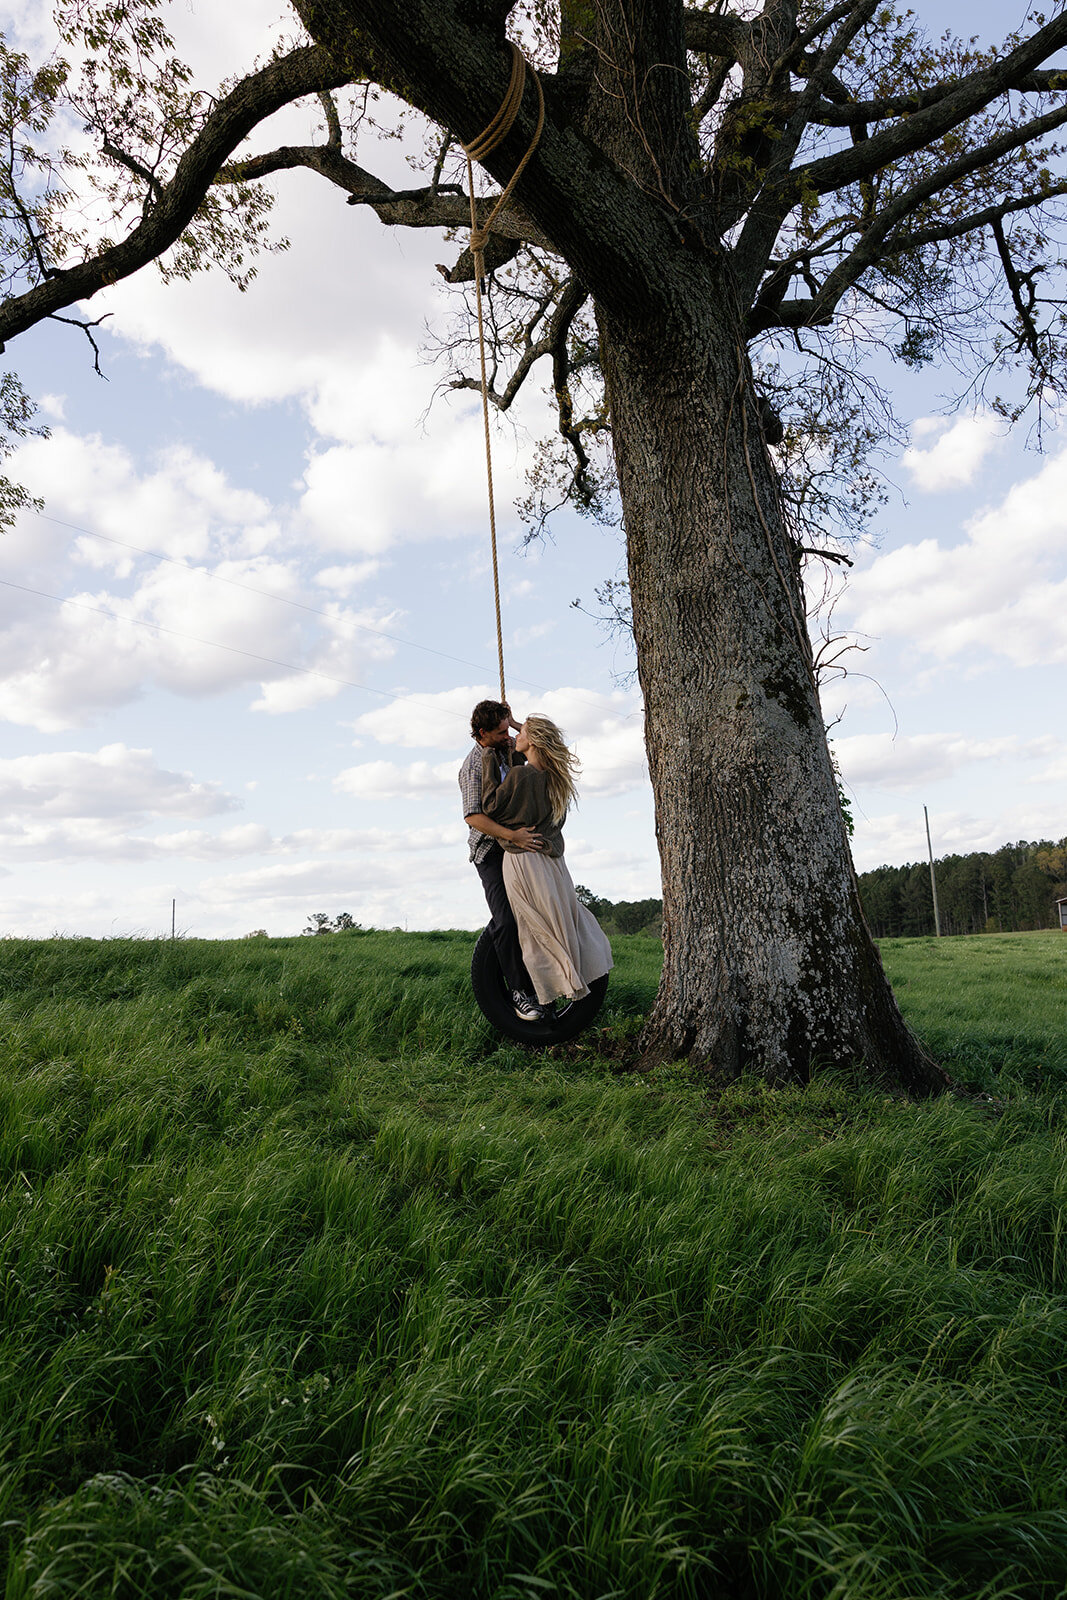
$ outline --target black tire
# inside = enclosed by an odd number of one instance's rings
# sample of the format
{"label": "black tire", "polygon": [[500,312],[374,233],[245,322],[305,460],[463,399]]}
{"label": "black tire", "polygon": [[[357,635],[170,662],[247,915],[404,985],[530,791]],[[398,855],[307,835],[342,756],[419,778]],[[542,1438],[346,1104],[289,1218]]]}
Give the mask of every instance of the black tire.
{"label": "black tire", "polygon": [[524,1023],[516,1016],[491,937],[487,928],[482,933],[474,949],[471,966],[471,983],[476,1002],[489,1022],[506,1037],[530,1048],[542,1048],[572,1039],[591,1024],[602,1007],[608,984],[608,974],[593,981],[588,995],[570,1005],[558,1015],[538,1023]]}

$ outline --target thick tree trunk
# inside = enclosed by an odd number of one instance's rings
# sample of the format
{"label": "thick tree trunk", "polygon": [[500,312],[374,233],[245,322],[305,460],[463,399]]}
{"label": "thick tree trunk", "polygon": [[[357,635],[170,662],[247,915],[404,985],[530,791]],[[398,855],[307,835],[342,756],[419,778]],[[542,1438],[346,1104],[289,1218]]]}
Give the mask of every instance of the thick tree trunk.
{"label": "thick tree trunk", "polygon": [[703,311],[689,302],[682,317],[636,330],[599,319],[628,547],[629,572],[664,894],[664,965],[660,989],[642,1041],[650,1059],[687,1056],[725,1081],[752,1070],[775,1082],[803,1081],[821,1064],[857,1064],[916,1093],[942,1089],[948,1080],[921,1050],[901,1018],[863,918],[816,691],[797,566],[783,523],[772,469],[754,409],[741,327],[730,315],[728,286],[710,284]]}
{"label": "thick tree trunk", "polygon": [[[518,192],[524,210],[596,301],[628,542],[632,601],[663,873],[665,948],[663,979],[644,1042],[652,1057],[688,1056],[728,1079],[748,1068],[774,1081],[803,1081],[819,1063],[858,1063],[919,1093],[945,1086],[946,1078],[926,1058],[900,1019],[860,909],[815,687],[798,578],[748,386],[744,313],[722,241],[734,227],[706,191],[691,112],[681,0],[598,0],[593,6],[567,7],[566,72],[544,82],[548,116]],[[464,137],[487,125],[502,101],[511,60],[497,31],[511,5],[446,0],[294,0],[312,35],[358,73],[369,50],[379,79]],[[516,127],[486,164],[505,183],[533,136],[533,103],[529,94]],[[780,11],[792,30],[791,0]]]}

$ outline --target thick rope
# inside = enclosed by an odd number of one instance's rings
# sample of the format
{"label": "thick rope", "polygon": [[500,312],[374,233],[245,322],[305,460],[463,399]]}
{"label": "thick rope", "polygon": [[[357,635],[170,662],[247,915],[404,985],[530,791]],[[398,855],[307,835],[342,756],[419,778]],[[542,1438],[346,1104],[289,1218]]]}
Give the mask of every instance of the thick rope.
{"label": "thick rope", "polygon": [[518,114],[525,86],[526,62],[518,47],[509,41],[512,58],[511,78],[503,101],[491,123],[473,142],[463,145],[467,158],[471,221],[469,247],[473,259],[477,312],[484,436],[501,701],[506,704],[505,678],[489,409],[482,287],[485,270],[484,254],[493,223],[510,198],[518,180],[536,149],[544,123],[545,107],[542,88],[536,72],[530,68],[538,95],[538,119],[530,145],[507,185],[500,194],[484,225],[478,225],[474,187],[473,161],[484,161],[507,137]]}

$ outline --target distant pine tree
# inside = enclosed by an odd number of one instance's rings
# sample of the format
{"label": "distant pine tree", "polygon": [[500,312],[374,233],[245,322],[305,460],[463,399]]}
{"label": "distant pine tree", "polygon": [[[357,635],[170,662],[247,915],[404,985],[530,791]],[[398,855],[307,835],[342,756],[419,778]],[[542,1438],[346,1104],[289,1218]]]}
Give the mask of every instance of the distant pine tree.
{"label": "distant pine tree", "polygon": [[[948,934],[1039,930],[1056,926],[1055,901],[1067,893],[1067,838],[1056,841],[1006,843],[996,851],[944,856],[935,861],[942,931]],[[928,863],[921,861],[897,866],[884,865],[857,876],[867,921],[876,937],[905,937],[935,933]]]}

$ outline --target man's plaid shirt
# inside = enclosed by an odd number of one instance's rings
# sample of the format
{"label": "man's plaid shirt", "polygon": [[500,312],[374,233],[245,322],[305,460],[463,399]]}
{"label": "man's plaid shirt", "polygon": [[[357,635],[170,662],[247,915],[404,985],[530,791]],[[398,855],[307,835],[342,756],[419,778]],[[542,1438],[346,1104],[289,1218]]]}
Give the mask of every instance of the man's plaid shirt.
{"label": "man's plaid shirt", "polygon": [[[482,747],[475,743],[460,769],[458,775],[464,818],[482,811]],[[497,841],[472,826],[469,830],[469,849],[471,862],[477,864],[484,860]],[[509,745],[497,749],[495,753],[500,763],[503,777],[513,764],[522,764],[524,757],[515,753]]]}

